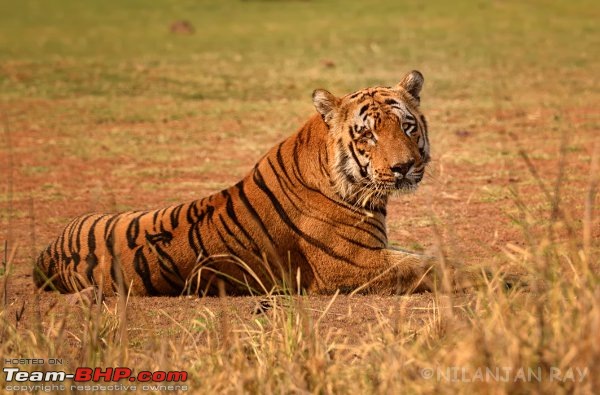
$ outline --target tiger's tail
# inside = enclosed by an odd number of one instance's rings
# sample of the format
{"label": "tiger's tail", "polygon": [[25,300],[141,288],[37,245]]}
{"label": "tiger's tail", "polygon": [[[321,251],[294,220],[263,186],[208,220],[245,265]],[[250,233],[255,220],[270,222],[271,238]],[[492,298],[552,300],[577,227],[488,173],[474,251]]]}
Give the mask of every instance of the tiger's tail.
{"label": "tiger's tail", "polygon": [[[59,263],[52,254],[52,244],[50,244],[38,257],[33,267],[33,282],[36,287],[44,291],[58,291],[62,293],[70,293],[75,292],[81,287],[74,284],[69,284],[65,282],[65,276],[61,276],[59,270]],[[68,277],[67,282],[71,281]]]}
{"label": "tiger's tail", "polygon": [[38,257],[34,264],[33,271],[33,280],[36,288],[40,288],[43,290],[48,291],[52,289],[52,279],[53,273],[49,273],[49,262],[52,258],[49,252],[50,246],[48,246]]}

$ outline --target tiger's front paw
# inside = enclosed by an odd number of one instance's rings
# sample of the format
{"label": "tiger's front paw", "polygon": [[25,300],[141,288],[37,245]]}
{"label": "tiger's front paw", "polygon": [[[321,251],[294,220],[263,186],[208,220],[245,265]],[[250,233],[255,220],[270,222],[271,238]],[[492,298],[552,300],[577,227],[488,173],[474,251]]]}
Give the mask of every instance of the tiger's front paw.
{"label": "tiger's front paw", "polygon": [[408,288],[408,293],[412,293],[431,292],[435,291],[438,280],[434,261],[427,259],[418,263],[414,269],[413,277],[413,282],[409,290]]}
{"label": "tiger's front paw", "polygon": [[434,284],[429,287],[442,292],[465,292],[476,289],[486,284],[486,281],[489,277],[489,270],[480,266],[469,266],[461,264],[457,262],[452,262],[436,260],[432,260],[426,263],[429,265],[428,281],[427,284]]}
{"label": "tiger's front paw", "polygon": [[506,291],[517,288],[522,288],[526,282],[519,275],[508,274],[497,272],[486,266],[480,265],[465,265],[449,264],[447,270],[447,276],[449,279],[450,289],[455,292],[464,292],[473,291],[478,289],[491,288],[499,288]]}

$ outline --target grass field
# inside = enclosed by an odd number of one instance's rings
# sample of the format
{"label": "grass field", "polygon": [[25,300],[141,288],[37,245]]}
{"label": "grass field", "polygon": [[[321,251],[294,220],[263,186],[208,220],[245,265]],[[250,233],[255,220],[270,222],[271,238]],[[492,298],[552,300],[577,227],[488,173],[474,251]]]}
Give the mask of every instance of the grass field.
{"label": "grass field", "polygon": [[[0,3],[0,287],[3,291],[0,310],[0,366],[34,370],[40,366],[7,364],[5,358],[44,358],[49,371],[48,358],[62,358],[69,373],[79,366],[130,367],[139,370],[187,371],[189,393],[578,393],[600,392],[600,279],[599,272],[600,233],[598,185],[600,170],[600,54],[600,7],[593,1],[200,1],[24,1]],[[391,202],[387,224],[390,238],[399,246],[421,251],[441,250],[452,259],[494,268],[495,280],[472,293],[401,296],[269,296],[273,309],[254,315],[259,298],[108,298],[101,304],[76,303],[71,296],[35,293],[31,277],[32,261],[72,217],[87,212],[153,208],[206,196],[238,181],[267,149],[294,131],[314,112],[309,94],[319,86],[340,95],[371,85],[392,85],[413,68],[422,71],[427,81],[421,99],[430,124],[433,161],[419,191]],[[499,283],[502,272],[521,276],[529,286],[506,291]],[[171,33],[172,22],[189,20],[194,32]],[[5,375],[0,380],[0,393],[9,392]],[[138,384],[137,392],[159,393]]]}

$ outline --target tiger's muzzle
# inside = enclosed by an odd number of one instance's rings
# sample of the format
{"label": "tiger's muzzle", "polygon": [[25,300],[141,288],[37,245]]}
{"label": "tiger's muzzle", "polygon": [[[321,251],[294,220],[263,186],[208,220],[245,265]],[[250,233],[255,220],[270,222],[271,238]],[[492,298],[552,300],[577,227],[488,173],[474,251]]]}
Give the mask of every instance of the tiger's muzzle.
{"label": "tiger's muzzle", "polygon": [[398,190],[414,190],[423,177],[423,172],[422,170],[419,172],[415,170],[415,160],[411,160],[391,167],[390,170],[394,176],[395,182],[394,188]]}

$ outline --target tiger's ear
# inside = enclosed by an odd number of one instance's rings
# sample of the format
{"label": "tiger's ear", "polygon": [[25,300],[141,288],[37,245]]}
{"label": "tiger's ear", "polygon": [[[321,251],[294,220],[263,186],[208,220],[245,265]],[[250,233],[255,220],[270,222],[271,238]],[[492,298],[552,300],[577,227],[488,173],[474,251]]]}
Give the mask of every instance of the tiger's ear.
{"label": "tiger's ear", "polygon": [[401,88],[410,94],[414,98],[415,98],[418,105],[420,102],[420,93],[424,82],[424,78],[422,74],[417,70],[413,70],[405,76],[397,86],[397,88]]}
{"label": "tiger's ear", "polygon": [[328,91],[323,89],[318,89],[313,92],[312,97],[313,103],[316,109],[321,115],[322,119],[329,125],[330,121],[332,120],[338,108],[340,103],[340,99],[335,96]]}

